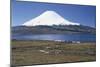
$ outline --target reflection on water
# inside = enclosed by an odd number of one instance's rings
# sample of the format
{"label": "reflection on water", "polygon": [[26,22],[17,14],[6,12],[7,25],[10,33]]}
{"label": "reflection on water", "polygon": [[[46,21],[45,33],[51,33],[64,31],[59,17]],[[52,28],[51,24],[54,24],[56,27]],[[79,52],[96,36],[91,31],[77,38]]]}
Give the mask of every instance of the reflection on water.
{"label": "reflection on water", "polygon": [[96,36],[92,34],[36,34],[32,35],[14,35],[13,34],[12,39],[21,40],[58,40],[71,41],[96,41]]}

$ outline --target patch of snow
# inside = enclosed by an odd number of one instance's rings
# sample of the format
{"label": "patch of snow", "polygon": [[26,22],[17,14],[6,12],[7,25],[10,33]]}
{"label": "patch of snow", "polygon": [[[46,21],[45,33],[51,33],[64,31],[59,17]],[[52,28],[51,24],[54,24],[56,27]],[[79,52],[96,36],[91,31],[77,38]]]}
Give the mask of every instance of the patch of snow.
{"label": "patch of snow", "polygon": [[38,50],[41,52],[46,53],[50,53],[48,51],[42,50]]}

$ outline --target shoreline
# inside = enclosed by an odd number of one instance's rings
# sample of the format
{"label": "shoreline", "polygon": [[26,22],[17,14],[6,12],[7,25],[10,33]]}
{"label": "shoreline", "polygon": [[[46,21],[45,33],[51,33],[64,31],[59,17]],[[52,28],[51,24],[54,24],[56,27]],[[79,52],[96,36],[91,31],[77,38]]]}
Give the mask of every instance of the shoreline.
{"label": "shoreline", "polygon": [[96,43],[96,41],[76,41],[72,40],[74,41],[64,40],[21,40],[13,39],[10,41],[49,41],[54,42],[52,41],[56,42],[60,42],[71,43],[91,43],[89,42],[93,43]]}

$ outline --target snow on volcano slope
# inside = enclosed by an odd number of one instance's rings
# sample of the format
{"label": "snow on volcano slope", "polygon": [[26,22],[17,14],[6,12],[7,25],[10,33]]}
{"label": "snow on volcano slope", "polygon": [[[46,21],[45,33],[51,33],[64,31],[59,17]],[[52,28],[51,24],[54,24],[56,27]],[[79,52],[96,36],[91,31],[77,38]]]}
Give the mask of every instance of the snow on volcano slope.
{"label": "snow on volcano slope", "polygon": [[69,21],[65,19],[57,13],[54,11],[46,11],[39,16],[26,22],[23,24],[21,25],[26,26],[31,26],[44,25],[52,26],[53,25],[81,25],[78,23],[74,23]]}

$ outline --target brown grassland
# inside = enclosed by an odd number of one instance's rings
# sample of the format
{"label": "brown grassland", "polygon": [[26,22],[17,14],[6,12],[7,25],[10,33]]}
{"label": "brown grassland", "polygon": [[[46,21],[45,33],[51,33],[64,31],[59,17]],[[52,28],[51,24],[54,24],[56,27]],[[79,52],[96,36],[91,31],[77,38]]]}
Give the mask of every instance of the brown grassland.
{"label": "brown grassland", "polygon": [[29,40],[31,41],[27,41],[21,40],[23,41],[17,40],[12,40],[12,44],[11,47],[12,51],[11,56],[11,62],[12,66],[16,66],[31,65],[42,64],[61,63],[78,62],[91,61],[95,61],[96,59],[96,44],[92,42],[78,43],[70,43],[64,42],[48,41],[35,41]]}

